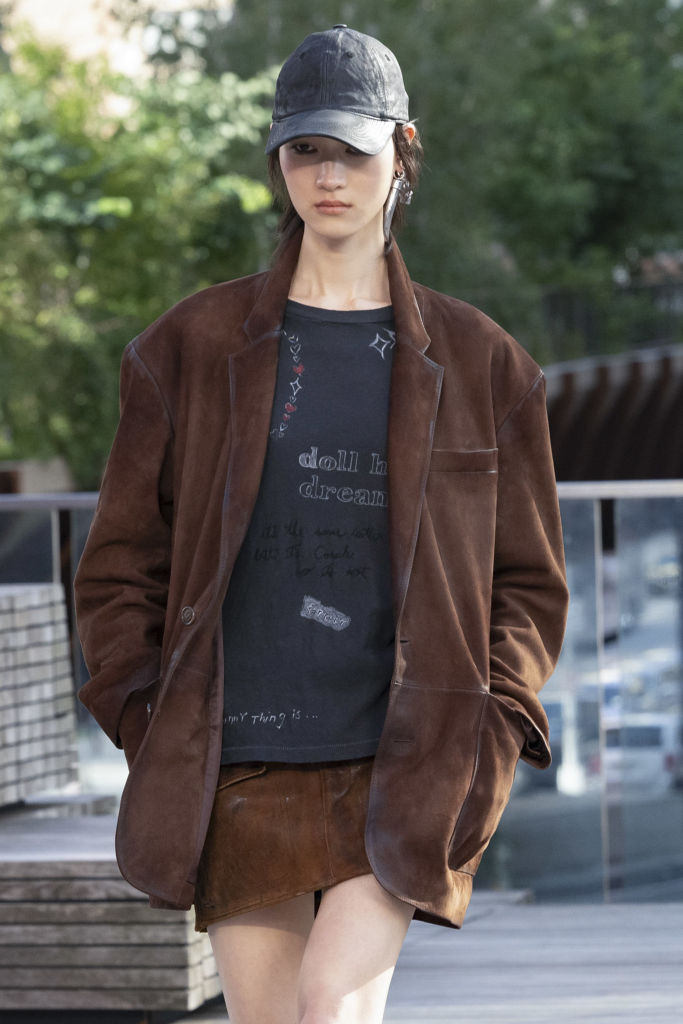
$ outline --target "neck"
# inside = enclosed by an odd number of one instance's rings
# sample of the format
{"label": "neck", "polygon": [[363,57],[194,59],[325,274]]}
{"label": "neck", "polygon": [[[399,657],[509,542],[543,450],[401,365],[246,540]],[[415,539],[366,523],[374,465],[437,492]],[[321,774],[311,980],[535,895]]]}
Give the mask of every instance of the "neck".
{"label": "neck", "polygon": [[293,300],[322,308],[347,310],[375,308],[390,305],[388,275],[382,237],[378,242],[375,232],[367,242],[361,244],[356,237],[336,240],[321,237],[305,228],[298,263],[292,279],[289,296]]}

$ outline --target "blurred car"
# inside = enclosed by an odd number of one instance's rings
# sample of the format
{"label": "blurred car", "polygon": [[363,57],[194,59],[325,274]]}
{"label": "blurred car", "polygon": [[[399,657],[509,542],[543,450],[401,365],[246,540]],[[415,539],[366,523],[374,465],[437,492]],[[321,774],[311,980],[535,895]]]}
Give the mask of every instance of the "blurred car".
{"label": "blurred car", "polygon": [[672,787],[683,785],[683,720],[679,714],[638,713],[621,716],[619,720],[607,725],[604,734],[604,775],[608,791],[625,790],[652,792],[663,792]]}
{"label": "blurred car", "polygon": [[646,572],[648,588],[651,593],[658,595],[669,595],[674,596],[678,593],[680,585],[681,568],[679,558],[674,554],[662,556],[648,566]]}

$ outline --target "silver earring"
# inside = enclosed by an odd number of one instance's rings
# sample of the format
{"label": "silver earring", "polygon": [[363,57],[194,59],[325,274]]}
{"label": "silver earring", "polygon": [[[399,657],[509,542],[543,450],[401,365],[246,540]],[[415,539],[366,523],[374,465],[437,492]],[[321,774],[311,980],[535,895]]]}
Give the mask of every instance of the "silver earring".
{"label": "silver earring", "polygon": [[413,191],[406,177],[403,167],[400,171],[395,171],[388,198],[385,205],[383,221],[383,229],[385,245],[385,253],[389,251],[391,231],[391,225],[395,211],[396,205],[399,203],[406,205],[410,204],[413,195]]}

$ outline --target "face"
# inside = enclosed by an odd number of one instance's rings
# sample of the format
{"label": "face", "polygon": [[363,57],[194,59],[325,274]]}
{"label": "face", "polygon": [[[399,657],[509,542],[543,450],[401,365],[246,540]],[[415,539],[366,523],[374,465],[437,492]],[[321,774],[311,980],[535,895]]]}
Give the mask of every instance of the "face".
{"label": "face", "polygon": [[394,171],[399,167],[392,138],[378,155],[368,156],[342,142],[324,137],[307,136],[295,139],[281,146],[279,152],[280,166],[292,204],[304,222],[306,230],[330,240],[341,241],[352,237],[382,242],[382,218]]}

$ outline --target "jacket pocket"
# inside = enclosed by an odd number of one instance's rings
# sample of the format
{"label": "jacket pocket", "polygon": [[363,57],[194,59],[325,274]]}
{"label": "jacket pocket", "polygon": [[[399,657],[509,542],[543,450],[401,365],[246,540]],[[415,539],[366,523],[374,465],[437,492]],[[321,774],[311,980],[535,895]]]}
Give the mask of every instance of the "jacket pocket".
{"label": "jacket pocket", "polygon": [[472,450],[450,449],[440,449],[436,448],[432,450],[429,471],[433,473],[452,472],[475,473],[488,473],[495,474],[497,470],[498,448]]}
{"label": "jacket pocket", "polygon": [[157,678],[142,688],[131,693],[126,701],[120,719],[118,731],[121,742],[129,769],[131,768],[140,747],[145,736],[153,715],[161,680]]}
{"label": "jacket pocket", "polygon": [[489,693],[479,724],[476,753],[470,785],[453,830],[449,845],[448,863],[452,870],[466,870],[474,874],[481,858],[496,829],[509,798],[520,753],[525,740],[525,733],[520,714]]}

